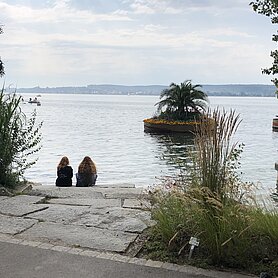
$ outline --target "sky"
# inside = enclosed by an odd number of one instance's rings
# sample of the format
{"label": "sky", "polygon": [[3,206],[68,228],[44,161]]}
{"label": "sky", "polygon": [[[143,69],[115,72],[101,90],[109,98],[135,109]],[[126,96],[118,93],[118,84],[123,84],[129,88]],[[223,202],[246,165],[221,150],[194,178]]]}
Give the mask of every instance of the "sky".
{"label": "sky", "polygon": [[247,0],[49,0],[0,0],[0,20],[4,33],[0,35],[0,56],[5,65],[6,76],[1,81],[16,87],[34,87],[85,86],[91,84],[150,85],[168,85],[173,82],[177,84],[189,79],[195,84],[271,84],[271,76],[261,75],[261,69],[272,65],[272,58],[268,55],[277,45],[270,39],[277,31],[269,18],[255,13]]}

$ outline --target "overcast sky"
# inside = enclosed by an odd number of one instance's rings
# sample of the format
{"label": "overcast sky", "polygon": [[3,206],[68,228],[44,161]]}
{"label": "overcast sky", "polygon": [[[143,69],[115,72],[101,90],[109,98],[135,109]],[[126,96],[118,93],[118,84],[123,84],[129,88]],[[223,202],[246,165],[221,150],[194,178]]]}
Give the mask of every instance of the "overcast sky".
{"label": "overcast sky", "polygon": [[92,84],[147,85],[151,84],[168,85],[172,82],[179,83],[189,79],[198,84],[234,84],[257,83],[270,84],[271,77],[261,74],[261,68],[271,66],[272,60],[268,55],[276,46],[271,37],[276,31],[269,18],[254,13],[247,0],[56,0],[4,0],[0,1],[0,22],[3,26],[4,34],[0,35],[0,56],[5,64],[6,76],[6,84],[12,84],[18,87],[51,86],[81,86]]}

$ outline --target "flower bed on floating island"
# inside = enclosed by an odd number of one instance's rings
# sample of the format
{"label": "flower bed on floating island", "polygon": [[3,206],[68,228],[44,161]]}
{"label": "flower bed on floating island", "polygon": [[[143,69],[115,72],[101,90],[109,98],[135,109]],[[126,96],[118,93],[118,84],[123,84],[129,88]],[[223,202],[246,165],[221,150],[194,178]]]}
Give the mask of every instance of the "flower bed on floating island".
{"label": "flower bed on floating island", "polygon": [[185,121],[171,121],[162,119],[150,118],[148,119],[144,119],[144,131],[147,132],[156,132],[161,133],[170,132],[189,133],[196,132],[196,128],[200,125],[200,122],[196,121],[189,121],[191,120]]}

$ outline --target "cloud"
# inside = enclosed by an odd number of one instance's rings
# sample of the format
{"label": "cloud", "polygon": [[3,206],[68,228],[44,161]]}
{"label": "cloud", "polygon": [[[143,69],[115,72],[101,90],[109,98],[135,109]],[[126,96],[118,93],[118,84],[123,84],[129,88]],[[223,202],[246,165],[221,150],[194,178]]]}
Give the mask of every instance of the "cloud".
{"label": "cloud", "polygon": [[249,1],[243,0],[237,0],[231,1],[227,0],[223,1],[215,0],[127,0],[123,2],[130,4],[131,11],[137,14],[154,14],[158,13],[167,14],[178,14],[191,12],[195,11],[196,12],[205,11],[214,13],[218,10],[224,10],[248,8]]}
{"label": "cloud", "polygon": [[[81,82],[132,83],[154,83],[167,84],[178,79],[201,77],[212,80],[222,80],[231,78],[248,79],[251,73],[258,79],[261,73],[259,69],[267,64],[270,48],[260,37],[258,30],[254,24],[258,22],[252,21],[252,28],[247,26],[249,13],[253,15],[252,10],[248,11],[248,3],[244,0],[225,1],[203,0],[116,0],[110,5],[105,1],[100,0],[90,1],[44,1],[45,5],[32,6],[29,0],[25,6],[23,0],[19,1],[22,5],[0,0],[0,11],[2,20],[5,25],[4,32],[1,36],[1,56],[5,62],[6,72],[16,76],[20,82],[34,82],[42,85],[61,85],[76,79]],[[266,31],[260,19],[264,17],[257,17],[264,36]],[[242,15],[246,16],[241,22]],[[215,16],[218,12],[222,16]],[[269,45],[272,37],[269,36]],[[236,8],[243,11],[232,10]],[[257,69],[259,74],[254,74]]]}
{"label": "cloud", "polygon": [[38,8],[36,9],[28,6],[18,5],[10,5],[4,2],[0,2],[0,7],[1,13],[5,19],[15,20],[19,23],[46,23],[48,22],[52,24],[54,23],[70,21],[75,22],[85,22],[114,21],[129,21],[130,19],[126,14],[117,12],[105,14],[98,14],[88,10],[79,10],[75,9],[70,6],[70,1],[62,0],[64,1],[57,1],[50,7]]}
{"label": "cloud", "polygon": [[175,8],[171,6],[171,1],[159,0],[132,0],[134,1],[129,1],[131,10],[136,14],[153,14],[157,13],[174,14],[180,13],[182,11],[178,8]]}

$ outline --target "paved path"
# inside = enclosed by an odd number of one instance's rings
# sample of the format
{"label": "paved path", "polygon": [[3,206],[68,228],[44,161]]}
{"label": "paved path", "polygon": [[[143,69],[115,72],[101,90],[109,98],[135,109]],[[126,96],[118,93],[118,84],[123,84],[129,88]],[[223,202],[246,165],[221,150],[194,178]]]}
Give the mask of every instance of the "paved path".
{"label": "paved path", "polygon": [[238,278],[251,277],[237,274],[209,271],[187,266],[180,266],[172,264],[136,258],[134,257],[140,248],[140,244],[136,243],[139,236],[146,228],[154,224],[149,212],[146,208],[149,204],[142,198],[143,188],[136,188],[128,183],[121,185],[107,185],[85,188],[59,188],[52,186],[35,186],[29,195],[20,195],[13,197],[0,196],[0,253],[1,271],[6,271],[1,277],[96,277],[191,277],[217,277]]}
{"label": "paved path", "polygon": [[136,264],[130,264],[114,260],[110,260],[94,257],[77,255],[73,254],[55,251],[8,243],[0,243],[0,258],[1,264],[0,277],[11,278],[19,277],[38,278],[77,278],[87,278],[91,277],[98,278],[138,278],[142,277],[149,278],[162,278],[170,277],[183,278],[187,277],[189,278],[206,277],[192,274],[185,275],[185,272],[179,272],[163,268],[150,267]]}

